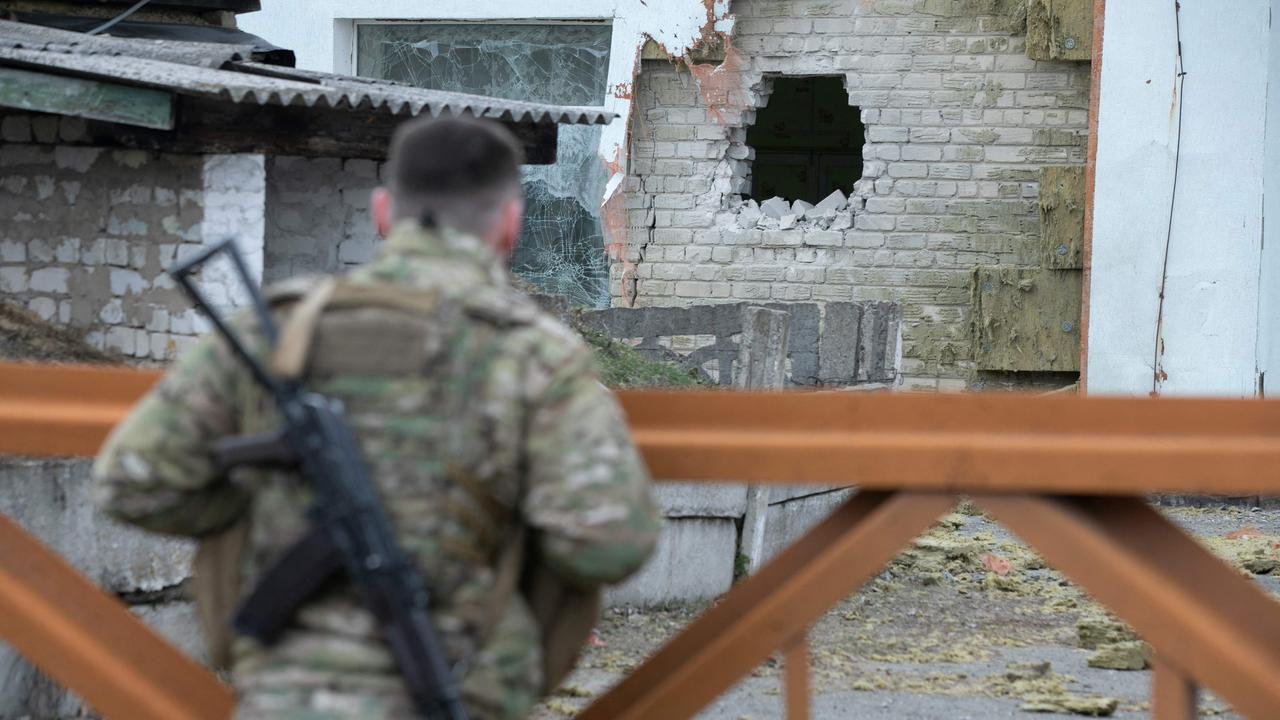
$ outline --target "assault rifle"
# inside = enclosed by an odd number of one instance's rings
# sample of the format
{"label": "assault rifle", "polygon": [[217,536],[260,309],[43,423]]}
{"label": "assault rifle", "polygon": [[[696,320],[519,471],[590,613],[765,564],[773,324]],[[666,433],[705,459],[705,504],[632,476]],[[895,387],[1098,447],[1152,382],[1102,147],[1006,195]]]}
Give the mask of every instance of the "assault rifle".
{"label": "assault rifle", "polygon": [[215,453],[223,469],[246,464],[293,466],[314,491],[315,501],[307,512],[311,527],[262,578],[234,614],[235,631],[269,644],[277,640],[300,608],[325,582],[344,570],[355,585],[365,607],[374,615],[418,710],[431,720],[466,720],[455,682],[428,614],[429,596],[426,584],[411,559],[396,542],[389,517],[372,482],[341,402],[309,390],[297,380],[274,377],[210,304],[191,278],[194,272],[215,256],[226,253],[249,296],[269,352],[277,345],[278,333],[262,296],[248,274],[245,262],[232,240],[224,241],[176,265],[170,273],[275,403],[284,426],[276,434],[236,436],[220,442]]}

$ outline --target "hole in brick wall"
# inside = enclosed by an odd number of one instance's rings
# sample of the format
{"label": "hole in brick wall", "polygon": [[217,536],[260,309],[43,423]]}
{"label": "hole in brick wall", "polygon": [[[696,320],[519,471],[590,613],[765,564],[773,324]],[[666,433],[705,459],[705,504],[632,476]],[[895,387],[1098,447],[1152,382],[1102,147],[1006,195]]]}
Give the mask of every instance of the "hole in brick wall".
{"label": "hole in brick wall", "polygon": [[756,111],[756,122],[746,131],[746,144],[754,150],[749,197],[761,203],[774,197],[816,204],[838,189],[847,196],[862,173],[862,152],[865,136],[859,108],[850,105],[842,77],[776,77],[772,79],[773,90],[766,105]]}

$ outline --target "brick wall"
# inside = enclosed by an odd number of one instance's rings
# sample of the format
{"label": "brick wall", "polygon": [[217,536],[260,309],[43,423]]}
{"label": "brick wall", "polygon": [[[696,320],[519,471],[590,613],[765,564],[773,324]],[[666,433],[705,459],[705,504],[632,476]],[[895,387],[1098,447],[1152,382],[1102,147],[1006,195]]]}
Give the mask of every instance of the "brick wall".
{"label": "brick wall", "polygon": [[[855,2],[736,0],[731,8],[737,19],[731,48],[720,66],[646,61],[636,82],[630,173],[627,183],[628,261],[612,268],[615,305],[678,306],[709,302],[894,300],[903,303],[903,373],[909,388],[958,390],[973,380],[968,322],[968,278],[974,265],[1037,265],[1037,175],[1042,165],[1083,163],[1087,121],[1088,65],[1038,62],[1026,59],[1019,1],[1009,0],[862,0]],[[851,104],[861,108],[866,131],[863,177],[849,192],[850,206],[835,217],[782,229],[776,221],[762,220],[736,194],[748,188],[752,151],[745,143],[746,129],[768,97],[773,75],[838,75],[844,77]]]}
{"label": "brick wall", "polygon": [[298,275],[333,272],[366,262],[372,258],[378,239],[369,214],[370,194],[379,183],[381,164],[371,160],[312,159],[292,157],[272,157],[267,159],[267,186],[264,278],[271,282]]}
{"label": "brick wall", "polygon": [[[76,118],[26,114],[0,115],[0,226],[0,299],[27,307],[42,318],[81,329],[88,343],[143,363],[170,360],[208,327],[166,273],[175,261],[229,236],[237,239],[252,273],[261,274],[264,200],[263,157],[256,155],[188,155],[79,146],[85,123]],[[209,266],[196,279],[212,302],[227,309],[244,305],[246,298],[226,264]]]}

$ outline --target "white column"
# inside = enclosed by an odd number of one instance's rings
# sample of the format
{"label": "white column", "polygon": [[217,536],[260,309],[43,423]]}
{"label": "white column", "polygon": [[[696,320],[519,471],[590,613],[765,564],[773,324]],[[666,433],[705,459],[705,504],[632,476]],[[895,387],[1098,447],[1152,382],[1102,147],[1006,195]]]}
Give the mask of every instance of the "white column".
{"label": "white column", "polygon": [[[233,237],[245,260],[253,283],[260,286],[263,272],[266,199],[265,157],[259,154],[206,155],[203,171],[204,216],[201,227],[201,245],[208,246]],[[224,309],[247,306],[248,296],[227,260],[214,260],[203,268],[200,275],[201,288],[213,303]]]}
{"label": "white column", "polygon": [[[1159,393],[1247,397],[1256,393],[1259,284],[1262,233],[1264,120],[1266,115],[1269,0],[1244,0],[1235,3],[1183,2],[1180,18],[1186,93],[1179,93],[1173,3],[1166,0],[1130,0],[1107,3],[1101,76],[1090,305],[1088,390],[1093,394],[1145,394],[1153,389],[1159,292],[1164,285],[1163,347],[1158,359],[1164,374],[1154,382]],[[1177,193],[1171,236],[1168,232],[1179,123],[1179,103],[1183,103]]]}

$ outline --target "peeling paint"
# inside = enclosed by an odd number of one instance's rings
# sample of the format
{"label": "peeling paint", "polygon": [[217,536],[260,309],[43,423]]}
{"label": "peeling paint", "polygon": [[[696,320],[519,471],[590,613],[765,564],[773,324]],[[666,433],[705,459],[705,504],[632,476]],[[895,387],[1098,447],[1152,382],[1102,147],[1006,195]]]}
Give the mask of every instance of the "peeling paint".
{"label": "peeling paint", "polygon": [[[621,278],[624,289],[635,282],[635,263],[627,259],[627,247],[641,238],[628,238],[624,194],[620,190],[627,171],[632,104],[636,79],[641,71],[643,50],[651,40],[671,62],[685,65],[696,80],[713,116],[722,123],[725,119],[724,110],[731,108],[744,109],[745,101],[739,72],[745,61],[732,49],[731,38],[735,20],[729,10],[729,0],[647,0],[643,3],[629,3],[614,20],[614,48],[629,47],[633,59],[627,77],[610,76],[610,94],[606,106],[620,116],[602,135],[600,157],[611,179],[602,200],[601,213],[606,250],[611,260],[623,263]],[[725,58],[719,65],[699,62],[698,50],[716,46],[725,47]],[[623,292],[624,298],[634,298],[635,292]]]}

